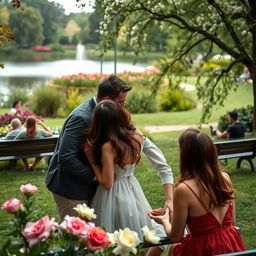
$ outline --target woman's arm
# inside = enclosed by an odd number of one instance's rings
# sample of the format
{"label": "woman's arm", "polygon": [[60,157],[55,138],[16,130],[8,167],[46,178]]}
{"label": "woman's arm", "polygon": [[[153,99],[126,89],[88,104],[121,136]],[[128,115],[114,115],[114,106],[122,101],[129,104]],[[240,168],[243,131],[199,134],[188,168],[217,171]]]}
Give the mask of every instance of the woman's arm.
{"label": "woman's arm", "polygon": [[52,131],[40,120],[38,119],[36,120],[37,124],[42,126],[44,130],[48,132],[48,136],[52,136],[53,135]]}
{"label": "woman's arm", "polygon": [[114,182],[114,165],[115,153],[111,143],[107,141],[102,147],[102,170],[95,164],[92,151],[86,144],[85,147],[85,151],[88,159],[95,173],[96,179],[103,187],[107,190],[111,189]]}
{"label": "woman's arm", "polygon": [[161,216],[154,216],[150,214],[148,215],[157,222],[163,225],[166,233],[170,240],[174,242],[176,242],[180,241],[183,237],[184,231],[186,226],[186,222],[188,214],[188,206],[189,208],[187,197],[188,199],[188,195],[185,188],[184,189],[185,184],[180,184],[175,188],[174,192],[173,207],[173,212],[172,225],[169,221],[169,209],[167,208],[165,215]]}
{"label": "woman's arm", "polygon": [[188,215],[189,205],[190,193],[189,195],[187,189],[186,185],[181,183],[175,188],[173,206],[174,204],[174,209],[172,221],[172,228],[169,237],[173,242],[177,242],[181,240],[184,236],[184,232]]}
{"label": "woman's arm", "polygon": [[[233,225],[235,225],[236,219],[236,215],[235,204],[235,200],[232,200],[233,210]],[[231,185],[232,185],[232,183],[230,178],[228,174],[229,173],[223,172],[222,171],[222,175],[223,175],[225,180]]]}

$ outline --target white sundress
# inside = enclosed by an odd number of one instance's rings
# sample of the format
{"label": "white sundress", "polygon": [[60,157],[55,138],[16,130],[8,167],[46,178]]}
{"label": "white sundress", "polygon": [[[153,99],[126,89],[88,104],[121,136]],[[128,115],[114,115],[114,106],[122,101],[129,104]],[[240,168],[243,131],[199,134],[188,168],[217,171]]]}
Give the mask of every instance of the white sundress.
{"label": "white sundress", "polygon": [[115,182],[110,190],[106,190],[99,184],[91,204],[91,208],[95,209],[95,212],[97,216],[96,220],[94,221],[97,226],[105,227],[108,232],[112,233],[116,230],[127,228],[129,228],[133,231],[137,232],[140,240],[143,241],[143,235],[141,228],[146,225],[150,230],[154,229],[159,237],[164,237],[166,235],[162,226],[149,218],[148,212],[152,210],[148,202],[138,181],[134,175],[134,172],[136,164],[130,164],[132,165],[127,165],[123,168],[115,164]]}

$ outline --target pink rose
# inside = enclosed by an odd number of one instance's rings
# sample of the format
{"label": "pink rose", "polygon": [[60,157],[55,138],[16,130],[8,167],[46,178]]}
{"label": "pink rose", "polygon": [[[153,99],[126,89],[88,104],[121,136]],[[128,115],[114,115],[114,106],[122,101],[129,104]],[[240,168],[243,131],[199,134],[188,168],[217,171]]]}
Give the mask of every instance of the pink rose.
{"label": "pink rose", "polygon": [[60,228],[71,234],[80,238],[86,238],[87,236],[87,234],[90,229],[90,228],[94,227],[94,224],[89,222],[87,223],[78,217],[77,217],[66,215],[63,222],[60,224]]}
{"label": "pink rose", "polygon": [[101,250],[101,249],[109,247],[109,246],[111,243],[108,238],[108,236],[107,234],[102,228],[98,227],[94,227],[89,230],[87,238],[87,247],[89,251]]}
{"label": "pink rose", "polygon": [[6,211],[10,213],[14,213],[20,210],[21,206],[21,202],[20,200],[16,198],[11,198],[13,199],[10,199],[4,203],[3,204],[1,208]]}
{"label": "pink rose", "polygon": [[51,230],[58,224],[56,223],[55,222],[55,218],[48,219],[50,218],[47,216],[43,216],[39,221],[35,222],[28,222],[22,232],[23,236],[27,239],[30,248],[41,241],[47,239],[51,234]]}
{"label": "pink rose", "polygon": [[35,194],[38,190],[39,189],[35,186],[31,184],[27,184],[25,185],[21,185],[20,188],[21,193],[25,194],[26,195],[31,195]]}

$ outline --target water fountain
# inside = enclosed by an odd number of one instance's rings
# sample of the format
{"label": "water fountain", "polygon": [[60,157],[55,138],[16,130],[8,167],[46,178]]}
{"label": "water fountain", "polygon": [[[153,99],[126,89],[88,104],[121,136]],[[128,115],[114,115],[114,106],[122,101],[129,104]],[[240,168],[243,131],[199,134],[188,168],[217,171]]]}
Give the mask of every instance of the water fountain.
{"label": "water fountain", "polygon": [[86,58],[85,50],[85,46],[80,43],[78,43],[76,49],[76,60],[81,61],[81,60],[85,60]]}

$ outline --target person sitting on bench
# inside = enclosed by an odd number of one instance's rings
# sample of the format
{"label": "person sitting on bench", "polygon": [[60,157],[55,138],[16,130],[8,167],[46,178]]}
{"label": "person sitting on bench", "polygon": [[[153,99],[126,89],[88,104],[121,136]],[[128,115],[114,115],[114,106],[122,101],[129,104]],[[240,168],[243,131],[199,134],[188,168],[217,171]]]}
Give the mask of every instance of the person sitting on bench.
{"label": "person sitting on bench", "polygon": [[20,132],[24,130],[24,126],[23,128],[21,121],[19,120],[21,119],[15,118],[11,121],[11,128],[5,137],[4,137],[1,139],[8,140],[13,140]]}
{"label": "person sitting on bench", "polygon": [[[158,223],[162,224],[168,237],[175,244],[171,244],[167,256],[210,256],[241,251],[246,250],[240,234],[234,225],[235,221],[235,200],[234,189],[231,181],[227,173],[223,172],[220,166],[216,148],[213,142],[207,134],[193,128],[189,128],[181,134],[178,140],[179,144],[180,170],[180,175],[177,180],[175,185],[173,201],[173,209],[172,224],[169,220],[168,207],[164,215],[154,215],[149,212],[149,216]],[[186,225],[188,226],[190,232],[184,237],[183,236]]]}
{"label": "person sitting on bench", "polygon": [[215,129],[211,126],[210,125],[211,135],[213,136],[217,135],[217,138],[224,138],[228,137],[229,139],[244,138],[246,128],[245,127],[244,123],[239,121],[238,118],[238,114],[236,111],[232,111],[228,113],[228,117],[230,124],[227,129],[223,132],[218,131],[220,130]]}
{"label": "person sitting on bench", "polygon": [[[14,139],[14,140],[21,139],[41,139],[47,137],[54,135],[53,134],[49,128],[40,120],[32,116],[29,116],[26,121],[26,130],[19,133]],[[41,161],[42,157],[36,157],[33,164],[29,164],[27,159],[22,159],[23,162],[27,171],[28,170],[34,171],[36,168],[37,164]],[[42,129],[37,129],[37,124],[42,126],[44,128]]]}

